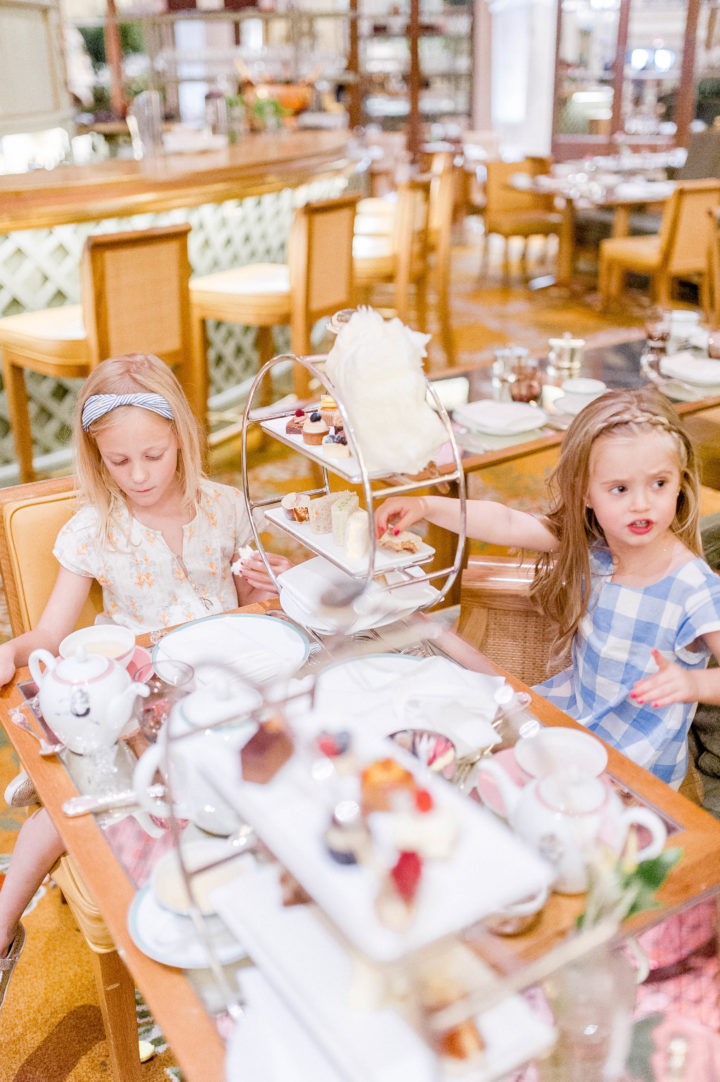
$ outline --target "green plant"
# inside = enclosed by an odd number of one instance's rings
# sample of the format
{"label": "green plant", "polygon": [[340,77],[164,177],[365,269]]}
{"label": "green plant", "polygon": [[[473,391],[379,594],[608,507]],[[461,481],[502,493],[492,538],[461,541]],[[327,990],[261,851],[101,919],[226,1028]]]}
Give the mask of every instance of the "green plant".
{"label": "green plant", "polygon": [[637,850],[634,831],[628,852],[618,859],[606,848],[599,850],[589,868],[589,887],[586,900],[586,909],[577,919],[578,930],[594,926],[604,919],[611,919],[619,923],[637,913],[660,908],[656,893],[682,855],[683,850],[678,847],[665,849],[657,858],[636,862],[634,854]]}
{"label": "green plant", "polygon": [[[105,35],[103,26],[78,27],[94,70],[96,71],[107,63],[105,44]],[[141,26],[135,23],[121,23],[119,27],[121,47],[123,55],[144,52],[144,38]]]}

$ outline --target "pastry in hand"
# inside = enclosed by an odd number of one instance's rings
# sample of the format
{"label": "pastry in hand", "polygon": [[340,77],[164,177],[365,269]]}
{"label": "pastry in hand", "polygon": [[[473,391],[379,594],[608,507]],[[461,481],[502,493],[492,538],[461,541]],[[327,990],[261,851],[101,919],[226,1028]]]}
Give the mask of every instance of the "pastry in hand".
{"label": "pastry in hand", "polygon": [[419,552],[422,542],[419,536],[411,531],[402,531],[395,533],[392,529],[386,531],[379,539],[379,545],[386,550],[397,552],[407,552],[413,554]]}

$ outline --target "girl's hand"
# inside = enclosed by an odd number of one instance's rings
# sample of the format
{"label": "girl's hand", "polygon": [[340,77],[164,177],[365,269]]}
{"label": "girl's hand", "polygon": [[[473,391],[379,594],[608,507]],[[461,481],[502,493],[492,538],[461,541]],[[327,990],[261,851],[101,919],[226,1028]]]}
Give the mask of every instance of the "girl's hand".
{"label": "girl's hand", "polygon": [[16,670],[14,651],[10,647],[10,642],[0,646],[0,686],[3,686],[11,682],[14,677]]}
{"label": "girl's hand", "polygon": [[388,528],[398,533],[427,516],[427,504],[423,497],[394,496],[384,501],[375,511],[375,520],[376,536],[380,537]]}
{"label": "girl's hand", "polygon": [[700,698],[695,671],[686,669],[667,659],[654,648],[651,655],[658,666],[658,672],[637,682],[630,693],[630,697],[639,704],[649,703],[653,707],[661,708],[675,702],[692,702]]}
{"label": "girl's hand", "polygon": [[[251,589],[267,593],[271,596],[277,596],[277,591],[273,582],[259,553],[254,554],[242,562],[241,574],[244,581]],[[293,566],[292,562],[285,557],[272,553],[266,553],[267,560],[276,576]]]}

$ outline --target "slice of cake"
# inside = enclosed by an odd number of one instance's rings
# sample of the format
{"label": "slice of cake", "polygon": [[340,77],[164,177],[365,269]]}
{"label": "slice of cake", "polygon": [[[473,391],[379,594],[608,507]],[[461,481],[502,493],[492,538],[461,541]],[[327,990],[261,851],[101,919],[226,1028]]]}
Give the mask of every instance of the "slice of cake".
{"label": "slice of cake", "polygon": [[348,517],[359,508],[359,498],[355,493],[347,492],[339,499],[335,501],[331,508],[331,519],[333,539],[336,544],[343,546],[345,542],[345,537]]}
{"label": "slice of cake", "polygon": [[369,549],[369,533],[370,525],[367,511],[362,508],[351,513],[347,520],[345,534],[345,553],[348,559],[358,560],[366,557]]}

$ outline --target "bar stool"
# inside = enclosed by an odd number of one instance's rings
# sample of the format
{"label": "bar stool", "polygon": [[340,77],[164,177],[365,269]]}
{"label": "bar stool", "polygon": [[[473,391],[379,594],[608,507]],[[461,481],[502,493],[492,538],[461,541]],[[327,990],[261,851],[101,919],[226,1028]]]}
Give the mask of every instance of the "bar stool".
{"label": "bar stool", "polygon": [[427,295],[428,267],[430,176],[412,178],[400,184],[390,233],[356,233],[353,242],[353,262],[356,290],[360,303],[370,303],[372,291],[377,285],[386,284],[392,287],[392,312],[404,322],[409,322],[411,287],[415,287],[417,325],[424,330],[427,323]]}
{"label": "bar stool", "polygon": [[[289,323],[291,330],[291,350],[296,356],[312,353],[310,337],[313,326],[319,319],[354,304],[352,250],[353,226],[358,195],[344,195],[333,199],[311,202],[296,210],[288,242],[287,262],[283,264],[269,263],[252,264],[195,278],[190,281],[190,290],[195,353],[204,358],[207,346],[205,320],[212,319],[257,327],[256,349],[260,368],[274,356],[272,327]],[[309,391],[307,370],[295,365],[295,390],[299,398],[307,397]]]}
{"label": "bar stool", "polygon": [[82,304],[26,312],[0,319],[0,348],[9,415],[21,481],[34,479],[31,425],[24,374],[26,369],[57,379],[86,378],[92,369],[107,357],[135,352],[152,352],[174,367],[195,414],[204,420],[207,400],[207,377],[205,366],[193,355],[188,284],[190,269],[187,249],[188,223],[160,228],[92,236],[84,243],[81,264]]}

